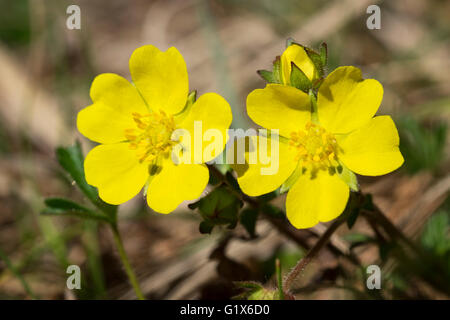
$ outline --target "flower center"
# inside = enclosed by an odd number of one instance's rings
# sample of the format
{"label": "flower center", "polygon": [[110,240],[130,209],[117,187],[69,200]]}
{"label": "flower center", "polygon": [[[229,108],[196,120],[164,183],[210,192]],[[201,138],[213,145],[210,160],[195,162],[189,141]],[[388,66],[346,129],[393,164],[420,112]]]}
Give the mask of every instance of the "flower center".
{"label": "flower center", "polygon": [[173,141],[171,138],[173,132],[176,128],[174,118],[165,114],[163,111],[142,115],[135,112],[132,115],[136,125],[136,128],[125,129],[125,137],[130,141],[130,148],[136,150],[136,152],[140,162],[146,161],[148,162],[152,162],[160,156],[168,156],[172,147],[178,143],[177,141]]}
{"label": "flower center", "polygon": [[297,149],[297,153],[296,160],[299,161],[301,160],[304,166],[311,166],[314,168],[319,168],[324,169],[328,167],[335,166],[336,164],[338,148],[336,140],[334,136],[323,128],[321,126],[308,122],[305,126],[305,130],[300,130],[292,132],[291,131],[289,145]]}

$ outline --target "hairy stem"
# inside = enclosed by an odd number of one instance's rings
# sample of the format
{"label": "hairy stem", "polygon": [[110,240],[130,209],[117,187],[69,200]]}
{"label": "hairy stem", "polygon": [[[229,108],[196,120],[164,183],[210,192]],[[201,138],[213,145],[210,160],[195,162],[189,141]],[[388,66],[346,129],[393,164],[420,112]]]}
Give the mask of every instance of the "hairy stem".
{"label": "hairy stem", "polygon": [[121,237],[118,228],[114,225],[110,225],[113,233],[114,241],[116,245],[120,258],[125,269],[126,273],[138,299],[141,300],[146,300],[141,290],[135,274],[129,262],[129,260],[125,251]]}
{"label": "hairy stem", "polygon": [[319,239],[316,243],[301,260],[299,260],[297,264],[290,272],[286,277],[283,286],[283,291],[288,292],[290,287],[297,277],[322,248],[324,247],[332,235],[345,220],[341,219],[337,219],[331,224],[323,235]]}

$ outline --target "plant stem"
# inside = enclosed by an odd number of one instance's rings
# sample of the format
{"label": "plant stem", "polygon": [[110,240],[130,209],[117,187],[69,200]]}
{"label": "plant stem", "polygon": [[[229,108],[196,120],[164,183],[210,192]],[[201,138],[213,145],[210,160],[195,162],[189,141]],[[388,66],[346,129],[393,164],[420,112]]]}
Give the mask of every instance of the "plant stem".
{"label": "plant stem", "polygon": [[125,251],[118,228],[114,225],[111,225],[111,227],[114,239],[120,258],[125,269],[127,275],[132,286],[133,287],[137,297],[140,300],[146,300],[141,290],[138,282],[134,272],[129,262],[129,260]]}
{"label": "plant stem", "polygon": [[276,259],[275,264],[276,270],[277,282],[279,294],[279,298],[280,300],[284,300],[284,294],[282,282],[281,264],[279,259]]}
{"label": "plant stem", "polygon": [[299,260],[297,264],[290,272],[286,277],[283,286],[283,291],[288,292],[290,287],[292,283],[297,277],[301,271],[305,268],[314,257],[326,244],[332,235],[345,220],[343,219],[337,219],[331,224],[323,235],[319,239],[316,243],[301,260]]}

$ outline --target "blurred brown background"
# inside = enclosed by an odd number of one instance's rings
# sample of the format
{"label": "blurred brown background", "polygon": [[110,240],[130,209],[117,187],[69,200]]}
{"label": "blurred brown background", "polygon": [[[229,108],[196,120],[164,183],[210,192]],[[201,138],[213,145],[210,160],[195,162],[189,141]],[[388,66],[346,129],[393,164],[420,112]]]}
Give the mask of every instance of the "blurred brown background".
{"label": "blurred brown background", "polygon": [[[0,25],[0,221],[0,298],[30,298],[19,279],[8,265],[12,265],[40,298],[134,298],[112,247],[109,231],[94,223],[40,216],[44,197],[57,195],[82,200],[81,196],[58,166],[53,148],[81,140],[85,154],[93,145],[76,132],[76,113],[90,103],[89,90],[91,81],[98,73],[115,72],[129,79],[128,60],[134,49],[145,44],[152,44],[164,50],[171,46],[177,47],[186,60],[191,88],[203,93],[213,91],[222,94],[233,107],[234,127],[248,127],[253,125],[245,114],[245,98],[250,91],[264,85],[255,70],[270,68],[272,60],[283,52],[287,37],[314,48],[323,41],[328,42],[329,72],[339,65],[355,65],[361,68],[365,77],[377,78],[383,85],[385,93],[380,113],[392,115],[400,128],[402,149],[406,162],[402,169],[386,177],[360,179],[363,191],[373,193],[375,201],[407,235],[418,241],[424,241],[424,229],[431,217],[439,215],[438,225],[442,225],[445,254],[449,252],[449,205],[447,199],[450,186],[447,128],[450,117],[450,2],[442,0],[352,1],[238,0],[119,1],[1,0]],[[183,208],[168,217],[151,213],[140,196],[120,208],[120,225],[125,244],[145,293],[150,297],[168,299],[229,297],[232,280],[272,281],[272,263],[275,256],[282,257],[286,268],[304,253],[296,242],[277,231],[264,220],[258,224],[259,238],[251,242],[240,239],[242,231],[238,228],[223,248],[216,243],[227,233],[224,229],[207,236],[198,233],[199,217]],[[298,297],[319,298],[351,298],[358,295],[342,286],[360,289],[365,284],[356,275],[359,271],[349,268],[355,276],[344,279],[328,274],[320,284],[332,283],[324,289],[301,293]],[[341,262],[326,250],[309,268],[298,284],[306,286],[339,267]],[[65,267],[69,264],[80,264],[86,277],[82,294],[65,289]],[[420,282],[406,281],[405,296],[443,298],[448,296]],[[81,7],[81,30],[68,30],[66,9],[72,3]],[[377,3],[381,9],[381,30],[368,30],[366,8]],[[354,250],[366,265],[379,260],[376,248],[365,246]],[[340,230],[343,236],[335,236],[331,243],[345,253],[351,249],[351,241],[345,238],[349,230]],[[312,230],[294,231],[310,243],[323,232],[324,226],[320,225]],[[357,224],[356,231],[370,233],[364,224]],[[208,259],[214,249],[216,254]]]}

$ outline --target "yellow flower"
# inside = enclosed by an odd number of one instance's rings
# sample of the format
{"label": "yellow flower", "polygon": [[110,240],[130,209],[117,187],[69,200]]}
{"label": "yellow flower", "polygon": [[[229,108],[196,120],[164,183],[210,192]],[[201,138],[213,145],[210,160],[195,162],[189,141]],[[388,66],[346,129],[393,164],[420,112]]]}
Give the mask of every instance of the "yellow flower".
{"label": "yellow flower", "polygon": [[[344,211],[349,195],[349,185],[352,189],[357,190],[356,174],[375,176],[388,173],[398,168],[404,161],[399,149],[399,136],[394,123],[389,116],[374,116],[378,109],[382,99],[383,91],[381,84],[373,79],[363,80],[359,69],[352,67],[339,67],[325,79],[318,92],[317,101],[317,112],[311,112],[310,98],[307,94],[293,87],[276,84],[269,84],[263,89],[257,89],[250,93],[247,99],[247,112],[253,121],[267,129],[279,129],[280,140],[279,147],[279,171],[273,175],[261,175],[260,170],[273,164],[248,163],[242,166],[237,166],[238,182],[243,191],[253,197],[273,191],[283,184],[282,189],[289,189],[286,201],[287,217],[296,228],[307,228],[316,225],[319,221],[324,222],[334,219]],[[250,156],[256,156],[259,139],[271,139],[271,137],[250,137],[254,147],[245,153],[247,162]],[[266,141],[266,145],[271,146],[270,141]]]}
{"label": "yellow flower", "polygon": [[319,78],[319,74],[317,69],[313,62],[310,58],[306,52],[304,47],[298,44],[294,43],[287,47],[281,56],[281,61],[280,59],[281,67],[280,65],[281,73],[282,83],[286,85],[291,85],[290,80],[292,68],[292,63],[294,63],[307,77],[311,82]]}
{"label": "yellow flower", "polygon": [[[213,159],[222,151],[226,141],[222,141],[221,150],[215,150],[198,162],[189,164],[183,163],[176,164],[172,161],[171,152],[175,145],[181,142],[171,136],[174,131],[181,128],[190,133],[193,142],[194,136],[194,121],[202,121],[201,133],[212,128],[225,132],[231,123],[232,117],[229,105],[222,97],[214,93],[206,93],[193,103],[188,98],[189,91],[187,69],[184,59],[177,49],[173,47],[164,52],[153,46],[149,45],[136,49],[131,56],[129,63],[132,82],[112,73],[101,74],[94,79],[91,87],[90,94],[93,104],[80,111],[77,120],[78,129],[84,136],[101,144],[89,151],[84,163],[86,178],[88,183],[98,188],[100,198],[109,204],[122,204],[137,195],[143,187],[147,187],[147,202],[150,207],[159,213],[170,213],[184,200],[191,200],[199,197],[208,183],[209,175],[205,162]],[[208,144],[203,143],[192,155],[202,153]],[[181,141],[185,146],[188,141]]]}

